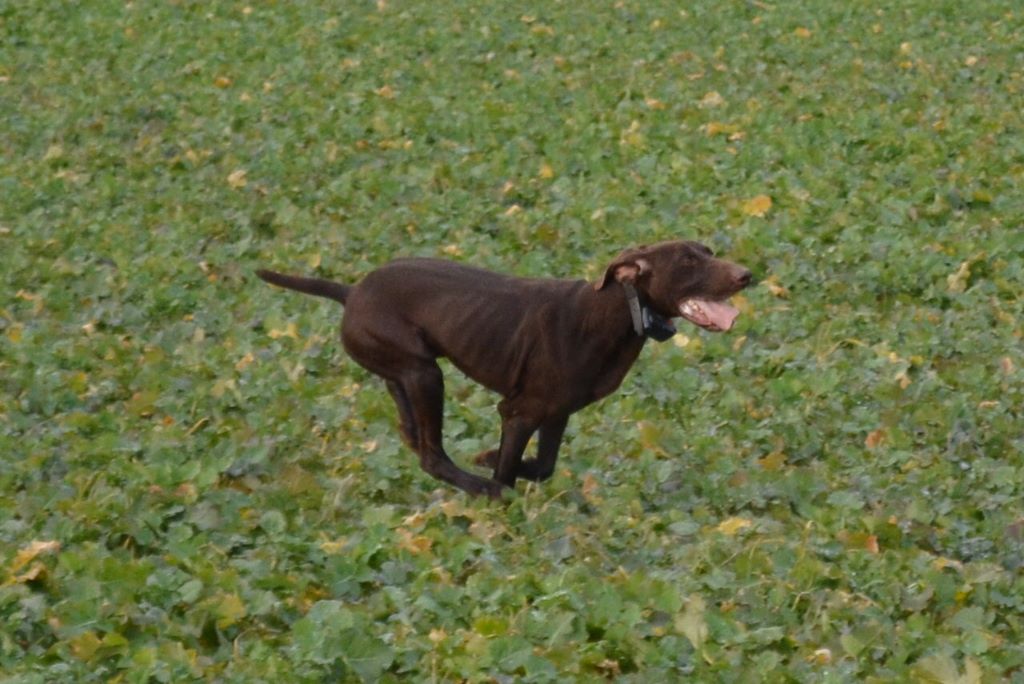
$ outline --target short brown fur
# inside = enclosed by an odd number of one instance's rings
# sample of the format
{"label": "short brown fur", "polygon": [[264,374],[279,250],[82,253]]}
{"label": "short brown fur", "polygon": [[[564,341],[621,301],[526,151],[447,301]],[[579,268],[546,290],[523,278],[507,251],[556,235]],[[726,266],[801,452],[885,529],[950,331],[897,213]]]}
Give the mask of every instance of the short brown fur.
{"label": "short brown fur", "polygon": [[[346,308],[340,333],[344,347],[355,361],[383,379],[397,406],[402,439],[418,454],[423,470],[471,494],[498,497],[519,478],[541,482],[552,475],[568,416],[616,390],[647,340],[635,332],[622,282],[632,283],[644,304],[666,318],[678,317],[678,301],[692,296],[722,301],[747,286],[752,278],[747,269],[714,257],[709,249],[696,242],[672,241],[623,251],[608,267],[598,284],[575,280],[514,278],[454,262],[431,259],[399,259],[384,265],[354,286],[260,270],[257,275],[270,283],[342,302]],[[442,446],[443,380],[436,358],[445,357],[468,376],[503,397],[498,406],[502,421],[500,447],[478,455],[475,462],[495,468],[492,480],[462,471],[451,460]],[[524,449],[533,433],[539,433],[536,459],[523,460]]]}

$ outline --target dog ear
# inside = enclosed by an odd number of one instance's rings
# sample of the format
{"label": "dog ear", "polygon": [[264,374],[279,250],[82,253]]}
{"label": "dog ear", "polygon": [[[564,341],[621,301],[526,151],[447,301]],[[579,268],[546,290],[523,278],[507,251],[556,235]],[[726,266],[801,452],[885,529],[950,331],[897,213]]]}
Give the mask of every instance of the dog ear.
{"label": "dog ear", "polygon": [[650,262],[645,258],[644,247],[626,250],[618,255],[608,266],[602,278],[594,286],[595,290],[601,290],[614,281],[634,284],[638,278],[651,270]]}

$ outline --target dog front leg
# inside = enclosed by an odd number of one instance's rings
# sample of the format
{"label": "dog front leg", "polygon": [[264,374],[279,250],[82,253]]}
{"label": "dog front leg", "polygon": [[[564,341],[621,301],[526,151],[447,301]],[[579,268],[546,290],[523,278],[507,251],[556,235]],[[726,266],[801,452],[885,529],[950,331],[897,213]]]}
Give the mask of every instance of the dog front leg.
{"label": "dog front leg", "polygon": [[498,456],[498,462],[494,472],[494,478],[497,482],[510,487],[514,487],[516,478],[520,473],[523,453],[536,427],[535,425],[519,419],[503,421],[501,441]]}
{"label": "dog front leg", "polygon": [[524,479],[540,482],[548,479],[553,475],[561,441],[568,421],[568,414],[551,418],[542,423],[539,430],[537,457],[533,460],[522,461],[518,476]]}

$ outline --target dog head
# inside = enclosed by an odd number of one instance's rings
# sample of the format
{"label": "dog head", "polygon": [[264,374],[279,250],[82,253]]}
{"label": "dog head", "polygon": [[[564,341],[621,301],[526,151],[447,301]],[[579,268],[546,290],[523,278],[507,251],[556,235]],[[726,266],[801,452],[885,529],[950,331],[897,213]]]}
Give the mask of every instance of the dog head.
{"label": "dog head", "polygon": [[610,263],[595,289],[604,289],[614,282],[631,284],[637,291],[646,305],[666,318],[681,317],[705,329],[712,331],[725,331],[731,328],[739,312],[725,300],[751,284],[753,276],[749,270],[737,264],[715,257],[711,249],[700,243],[691,241],[669,241],[625,250]]}

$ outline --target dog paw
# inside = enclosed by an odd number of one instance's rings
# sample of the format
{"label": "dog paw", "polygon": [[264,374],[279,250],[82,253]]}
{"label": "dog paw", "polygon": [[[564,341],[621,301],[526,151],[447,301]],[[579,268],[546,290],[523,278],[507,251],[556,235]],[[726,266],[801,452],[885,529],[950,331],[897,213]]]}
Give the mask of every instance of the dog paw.
{"label": "dog paw", "polygon": [[475,465],[492,469],[497,467],[499,453],[497,449],[493,449],[480,453],[471,460]]}
{"label": "dog paw", "polygon": [[511,492],[510,488],[495,481],[489,481],[481,493],[493,500],[502,500],[507,492]]}

